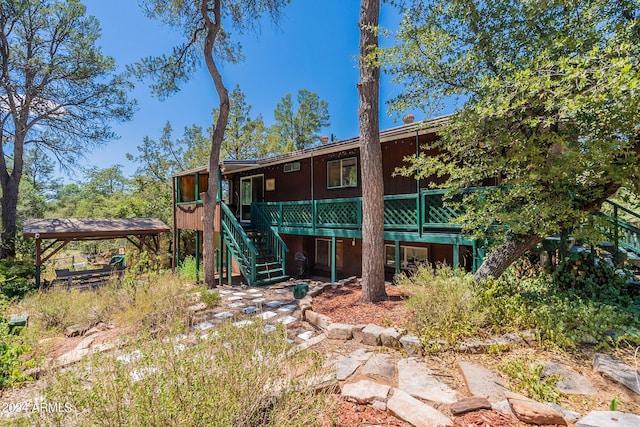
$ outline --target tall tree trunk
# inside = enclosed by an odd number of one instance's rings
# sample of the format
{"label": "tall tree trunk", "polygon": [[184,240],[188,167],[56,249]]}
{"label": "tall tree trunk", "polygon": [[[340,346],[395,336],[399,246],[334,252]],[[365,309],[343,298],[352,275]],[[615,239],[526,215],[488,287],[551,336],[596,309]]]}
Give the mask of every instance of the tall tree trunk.
{"label": "tall tree trunk", "polygon": [[15,257],[16,253],[15,244],[15,240],[17,232],[17,223],[16,219],[19,187],[19,180],[17,180],[11,175],[4,174],[1,180],[2,193],[1,206],[2,228],[0,250],[0,259],[11,258]]}
{"label": "tall tree trunk", "polygon": [[375,57],[378,46],[378,39],[377,35],[380,6],[380,0],[362,0],[360,18],[360,81],[358,85],[359,101],[360,153],[361,164],[362,214],[362,301],[367,303],[381,301],[386,297],[384,278],[384,186],[382,168],[382,155],[379,134],[379,90],[380,68]]}
{"label": "tall tree trunk", "polygon": [[217,203],[219,162],[221,148],[228,121],[230,106],[229,95],[213,57],[213,51],[215,40],[220,30],[221,16],[221,0],[214,1],[213,10],[213,21],[211,20],[208,0],[201,0],[201,12],[205,22],[207,34],[205,38],[203,47],[206,65],[219,97],[219,113],[212,136],[212,145],[209,160],[209,167],[208,188],[203,201],[204,214],[203,223],[203,248],[204,280],[207,287],[215,287],[215,258],[214,254],[215,240],[214,230],[215,224],[215,211]]}

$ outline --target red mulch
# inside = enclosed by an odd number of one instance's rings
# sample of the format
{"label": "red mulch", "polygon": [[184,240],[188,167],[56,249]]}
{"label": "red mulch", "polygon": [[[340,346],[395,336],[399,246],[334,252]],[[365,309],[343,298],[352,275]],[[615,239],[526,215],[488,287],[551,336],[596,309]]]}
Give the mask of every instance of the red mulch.
{"label": "red mulch", "polygon": [[511,415],[507,415],[495,410],[479,410],[462,415],[453,419],[453,427],[460,427],[525,427],[530,425],[521,421]]}
{"label": "red mulch", "polygon": [[377,303],[365,303],[361,302],[362,295],[361,286],[357,283],[346,284],[335,289],[325,288],[324,292],[313,298],[313,310],[329,317],[335,322],[357,324],[366,324],[373,323],[382,326],[388,326],[392,325],[401,328],[411,319],[412,315],[403,301],[408,297],[399,287],[392,285],[386,285],[388,299]]}
{"label": "red mulch", "polygon": [[342,399],[338,399],[335,415],[336,426],[384,426],[407,427],[411,427],[412,425],[396,418],[385,411],[381,411],[369,405],[362,405]]}

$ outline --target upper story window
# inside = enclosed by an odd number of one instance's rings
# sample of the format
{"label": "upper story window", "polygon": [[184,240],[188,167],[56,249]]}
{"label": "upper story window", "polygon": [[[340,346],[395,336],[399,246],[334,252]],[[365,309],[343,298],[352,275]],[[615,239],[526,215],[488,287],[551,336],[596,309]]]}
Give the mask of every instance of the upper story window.
{"label": "upper story window", "polygon": [[300,171],[301,167],[301,164],[298,160],[297,162],[293,162],[284,164],[283,167],[283,172],[286,173],[298,171]]}
{"label": "upper story window", "polygon": [[201,194],[207,191],[208,187],[208,173],[197,173],[194,175],[190,175],[180,176],[177,183],[179,196],[178,201],[180,203],[184,203],[197,202],[201,201]]}
{"label": "upper story window", "polygon": [[331,189],[334,188],[338,188],[357,187],[357,161],[356,157],[349,157],[351,158],[346,158],[327,162],[327,188]]}

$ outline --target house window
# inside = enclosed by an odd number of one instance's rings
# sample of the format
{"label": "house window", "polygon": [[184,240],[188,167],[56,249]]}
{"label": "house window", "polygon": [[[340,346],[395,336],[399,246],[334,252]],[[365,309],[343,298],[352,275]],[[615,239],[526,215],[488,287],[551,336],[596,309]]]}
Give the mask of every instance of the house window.
{"label": "house window", "polygon": [[[315,265],[322,268],[331,269],[331,239],[316,239]],[[336,240],[336,269],[342,269],[343,263],[343,244],[342,240]]]}
{"label": "house window", "polygon": [[[420,265],[425,265],[428,261],[428,248],[424,247],[400,246],[400,267],[404,269],[415,269]],[[385,264],[388,266],[395,267],[395,245],[385,245]]]}
{"label": "house window", "polygon": [[327,188],[331,189],[336,188],[357,187],[357,161],[356,157],[351,157],[327,162]]}
{"label": "house window", "polygon": [[287,163],[283,165],[283,172],[286,173],[298,171],[300,171],[301,165],[299,161],[296,162],[288,163]]}

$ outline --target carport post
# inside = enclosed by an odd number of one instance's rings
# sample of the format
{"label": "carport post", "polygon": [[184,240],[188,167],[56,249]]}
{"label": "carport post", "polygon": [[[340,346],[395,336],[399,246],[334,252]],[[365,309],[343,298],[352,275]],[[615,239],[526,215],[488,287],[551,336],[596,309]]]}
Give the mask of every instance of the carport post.
{"label": "carport post", "polygon": [[36,242],[36,257],[35,274],[36,286],[39,290],[41,286],[41,240],[38,236],[35,240]]}

